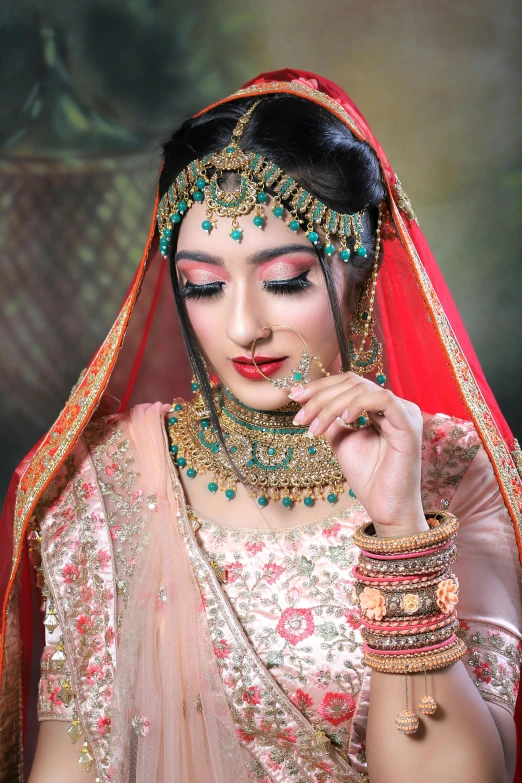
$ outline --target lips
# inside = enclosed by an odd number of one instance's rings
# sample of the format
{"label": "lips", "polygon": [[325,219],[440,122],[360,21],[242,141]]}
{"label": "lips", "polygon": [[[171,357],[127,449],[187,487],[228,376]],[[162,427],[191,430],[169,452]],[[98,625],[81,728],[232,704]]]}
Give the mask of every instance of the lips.
{"label": "lips", "polygon": [[[232,365],[240,375],[251,380],[263,381],[263,376],[254,365],[251,357],[240,356],[230,360]],[[261,355],[256,355],[255,360],[258,366],[264,375],[269,377],[274,374],[280,369],[287,357],[272,357]]]}

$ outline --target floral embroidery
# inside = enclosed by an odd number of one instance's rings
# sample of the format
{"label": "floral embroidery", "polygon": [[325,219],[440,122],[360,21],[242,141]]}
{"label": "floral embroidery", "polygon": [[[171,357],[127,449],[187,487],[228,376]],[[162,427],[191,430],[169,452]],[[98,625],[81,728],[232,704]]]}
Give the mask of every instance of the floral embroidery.
{"label": "floral embroidery", "polygon": [[423,432],[422,453],[423,465],[421,491],[424,507],[428,509],[446,509],[465,472],[479,449],[480,439],[472,423],[462,420],[457,420],[443,414],[439,414],[425,423]]}
{"label": "floral embroidery", "polygon": [[355,711],[355,701],[352,695],[347,693],[338,693],[328,692],[324,697],[322,702],[318,710],[319,714],[335,726],[337,726],[346,721],[352,718]]}
{"label": "floral embroidery", "polygon": [[459,629],[457,633],[467,644],[469,655],[463,661],[483,698],[501,705],[513,715],[520,684],[520,669],[522,662],[522,641],[504,629],[494,627],[489,624],[459,619]]}
{"label": "floral embroidery", "polygon": [[277,632],[284,638],[294,645],[311,635],[314,631],[314,624],[311,611],[307,609],[286,608],[284,611],[276,627]]}

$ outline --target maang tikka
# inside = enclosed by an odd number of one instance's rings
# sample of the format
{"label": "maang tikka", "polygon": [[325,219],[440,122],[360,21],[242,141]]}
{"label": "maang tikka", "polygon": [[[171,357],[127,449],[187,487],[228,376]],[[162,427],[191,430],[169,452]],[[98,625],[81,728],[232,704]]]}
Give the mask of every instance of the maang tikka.
{"label": "maang tikka", "polygon": [[[335,253],[332,237],[336,237],[340,244],[339,258],[347,263],[353,253],[346,244],[351,237],[354,241],[353,252],[361,258],[368,254],[362,242],[364,211],[344,214],[331,209],[275,164],[259,153],[245,152],[239,144],[253,111],[261,103],[260,98],[239,118],[229,143],[222,151],[210,153],[200,160],[195,159],[179,173],[160,201],[157,213],[157,221],[160,233],[160,253],[167,258],[170,251],[173,226],[180,223],[183,217],[194,203],[206,203],[206,215],[201,227],[207,234],[218,227],[217,217],[233,218],[229,234],[233,240],[240,243],[243,232],[237,218],[254,211],[253,224],[262,230],[266,220],[265,208],[269,201],[268,187],[272,191],[270,207],[275,217],[283,219],[287,211],[286,225],[295,233],[303,226],[307,238],[316,246],[320,246],[318,231],[319,227],[325,236],[324,251],[329,257]],[[237,175],[239,183],[231,189],[223,189],[222,178],[228,173]]]}

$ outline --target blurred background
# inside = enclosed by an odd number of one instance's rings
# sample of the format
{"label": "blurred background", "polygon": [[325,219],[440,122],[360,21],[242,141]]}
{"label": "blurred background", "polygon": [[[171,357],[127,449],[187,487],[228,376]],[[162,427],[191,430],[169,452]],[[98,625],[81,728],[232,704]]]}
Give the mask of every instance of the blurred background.
{"label": "blurred background", "polygon": [[142,253],[148,231],[159,161],[159,142],[190,113],[231,92],[259,72],[289,66],[317,72],[339,83],[361,108],[404,185],[455,298],[490,383],[516,436],[522,436],[520,291],[522,282],[520,214],[522,203],[521,5],[513,0],[438,0],[437,4],[412,0],[321,0],[266,0],[262,3],[161,0],[18,0],[0,5],[0,342],[1,348],[0,419],[1,435],[0,496],[15,466],[54,421],[77,378],[111,325]]}

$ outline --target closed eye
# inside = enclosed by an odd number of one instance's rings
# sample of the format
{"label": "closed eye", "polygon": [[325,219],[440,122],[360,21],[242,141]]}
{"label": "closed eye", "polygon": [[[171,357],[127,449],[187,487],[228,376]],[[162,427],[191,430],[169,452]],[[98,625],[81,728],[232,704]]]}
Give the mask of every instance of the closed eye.
{"label": "closed eye", "polygon": [[297,293],[310,287],[312,283],[308,278],[309,270],[307,270],[296,277],[284,280],[266,281],[263,284],[263,288],[271,293],[278,295]]}
{"label": "closed eye", "polygon": [[180,290],[181,296],[185,299],[193,299],[207,298],[219,295],[222,291],[225,284],[223,281],[203,284],[194,284],[189,281],[188,280]]}

